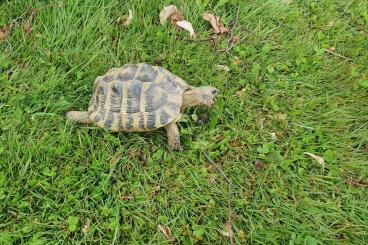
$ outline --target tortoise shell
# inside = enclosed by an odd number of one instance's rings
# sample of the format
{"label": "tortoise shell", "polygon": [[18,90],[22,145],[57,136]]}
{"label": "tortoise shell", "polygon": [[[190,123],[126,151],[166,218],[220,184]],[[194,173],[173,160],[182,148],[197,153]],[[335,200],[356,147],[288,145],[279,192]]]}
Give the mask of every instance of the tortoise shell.
{"label": "tortoise shell", "polygon": [[96,126],[115,131],[147,131],[156,129],[164,126],[175,120],[179,120],[183,92],[191,88],[185,81],[164,68],[143,63],[138,64],[127,64],[119,68],[111,68],[105,75],[97,77],[94,83],[93,94],[89,104],[88,110],[89,116]]}

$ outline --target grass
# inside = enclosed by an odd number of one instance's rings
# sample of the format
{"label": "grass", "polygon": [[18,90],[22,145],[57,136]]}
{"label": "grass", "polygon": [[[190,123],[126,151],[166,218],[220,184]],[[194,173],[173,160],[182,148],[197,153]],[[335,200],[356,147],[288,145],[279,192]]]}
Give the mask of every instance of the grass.
{"label": "grass", "polygon": [[[133,244],[151,243],[158,244],[226,244],[230,242],[226,232],[230,202],[234,244],[368,244],[368,75],[368,8],[365,0],[346,1],[330,0],[283,1],[279,0],[205,1],[157,1],[78,0],[56,2],[40,1],[5,0],[0,3],[0,24],[6,24],[29,9],[39,9],[31,25],[33,32],[27,35],[21,30],[31,11],[25,13],[25,19],[14,26],[10,36],[0,42],[0,202],[0,244],[94,243]],[[199,107],[187,109],[180,125],[183,152],[172,152],[168,148],[164,129],[148,133],[111,133],[106,130],[72,123],[65,120],[65,112],[71,109],[86,110],[94,79],[112,67],[135,62],[159,63],[195,86],[212,85],[221,89],[221,96],[213,109]],[[220,51],[227,47],[229,36],[216,36],[214,41],[205,41],[213,36],[210,27],[201,17],[204,11],[214,11],[229,26],[236,18],[239,5],[239,19],[232,32],[239,35],[239,42],[228,52]],[[158,14],[161,8],[173,3],[183,10],[185,18],[192,22],[197,34],[197,40],[188,40],[188,33],[173,28],[170,24],[160,26]],[[134,17],[130,26],[124,28],[115,21],[129,10],[133,9]],[[204,154],[209,155],[233,183],[230,194],[225,179]],[[325,168],[302,153],[309,152],[322,156],[326,163]],[[170,239],[165,237],[158,225],[171,229]],[[228,65],[230,72],[219,71],[215,65]],[[345,58],[323,51],[330,48]],[[86,232],[81,231],[89,219],[90,225]]]}

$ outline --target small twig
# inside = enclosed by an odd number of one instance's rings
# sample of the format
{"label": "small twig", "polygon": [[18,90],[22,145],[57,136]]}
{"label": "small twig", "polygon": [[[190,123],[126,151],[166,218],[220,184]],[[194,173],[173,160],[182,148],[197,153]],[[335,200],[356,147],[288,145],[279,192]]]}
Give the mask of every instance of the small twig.
{"label": "small twig", "polygon": [[233,30],[236,26],[238,22],[239,18],[240,10],[240,4],[238,4],[237,12],[236,13],[236,17],[234,22],[231,27],[231,30]]}
{"label": "small twig", "polygon": [[350,61],[353,61],[351,58],[338,54],[328,49],[323,49],[324,51],[339,57]]}
{"label": "small twig", "polygon": [[227,48],[223,50],[220,50],[220,52],[224,52],[225,51],[227,52],[231,50],[235,45],[238,41],[239,40],[234,41],[235,36],[233,31],[237,24],[239,19],[240,9],[240,4],[238,4],[237,12],[236,13],[236,17],[230,29],[230,33],[231,33],[228,43]]}
{"label": "small twig", "polygon": [[232,213],[231,202],[232,186],[233,186],[232,182],[225,174],[221,168],[221,167],[216,164],[208,155],[209,154],[204,153],[204,154],[209,162],[219,171],[227,182],[228,184],[228,194],[227,198],[228,210],[228,216],[227,225],[229,236],[230,244],[233,245],[234,243],[233,239],[232,222]]}
{"label": "small twig", "polygon": [[205,153],[204,154],[209,162],[219,171],[228,183],[228,184],[232,186],[232,181],[228,178],[220,167]]}

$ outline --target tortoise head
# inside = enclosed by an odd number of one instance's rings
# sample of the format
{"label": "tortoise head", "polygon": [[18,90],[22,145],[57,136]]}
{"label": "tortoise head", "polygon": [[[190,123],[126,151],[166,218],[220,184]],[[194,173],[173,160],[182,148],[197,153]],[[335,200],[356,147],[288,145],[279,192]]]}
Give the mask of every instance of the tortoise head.
{"label": "tortoise head", "polygon": [[185,91],[183,95],[183,107],[186,107],[198,105],[204,105],[211,106],[215,103],[215,99],[219,93],[219,91],[217,88],[210,86],[204,86],[200,87],[194,88],[193,89]]}

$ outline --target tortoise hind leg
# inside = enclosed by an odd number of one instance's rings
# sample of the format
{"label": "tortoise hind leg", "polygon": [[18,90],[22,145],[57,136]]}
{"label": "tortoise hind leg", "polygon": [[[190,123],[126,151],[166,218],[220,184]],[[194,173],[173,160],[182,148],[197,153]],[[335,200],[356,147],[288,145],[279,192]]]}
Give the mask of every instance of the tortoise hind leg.
{"label": "tortoise hind leg", "polygon": [[66,117],[70,120],[75,121],[81,123],[87,124],[91,124],[92,122],[92,121],[89,116],[87,111],[69,111],[66,115]]}
{"label": "tortoise hind leg", "polygon": [[182,148],[180,144],[180,136],[178,128],[175,121],[170,123],[165,127],[167,131],[168,143],[172,149],[177,150],[182,150]]}

